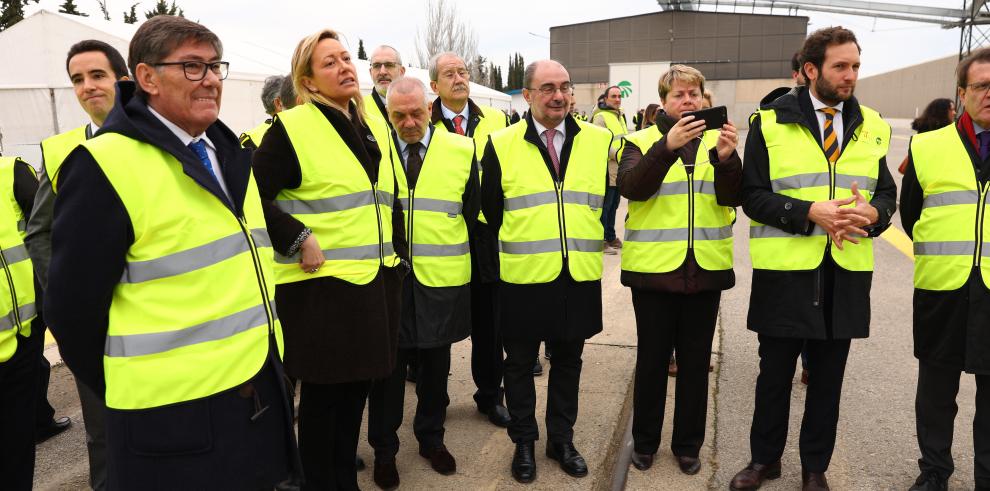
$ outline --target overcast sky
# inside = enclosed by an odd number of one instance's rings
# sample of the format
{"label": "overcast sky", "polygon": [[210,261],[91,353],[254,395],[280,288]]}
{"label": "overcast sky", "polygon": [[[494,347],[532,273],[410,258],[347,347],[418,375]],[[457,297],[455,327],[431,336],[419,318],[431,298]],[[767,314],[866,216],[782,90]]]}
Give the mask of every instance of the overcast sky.
{"label": "overcast sky", "polygon": [[[425,24],[425,0],[351,0],[347,1],[283,0],[216,0],[206,1],[176,0],[188,18],[199,21],[219,34],[255,42],[260,50],[269,50],[286,55],[285,68],[288,72],[288,58],[300,38],[324,27],[330,27],[345,34],[352,50],[356,52],[359,39],[363,39],[367,50],[378,44],[391,44],[400,50],[406,63],[417,64],[414,39],[418,26]],[[508,0],[488,1],[453,0],[461,17],[472,25],[478,36],[480,54],[506,68],[510,54],[520,52],[527,62],[549,56],[549,28],[555,26],[655,12],[659,9],[656,0],[560,0],[553,2],[526,0]],[[855,31],[863,48],[861,77],[879,73],[956,53],[959,45],[960,29],[945,30],[936,25],[802,11],[798,14],[810,17],[809,31],[833,25],[842,25]],[[961,8],[962,0],[908,0],[901,3],[952,8]],[[134,0],[109,0],[112,20],[118,21]],[[80,10],[95,16],[100,16],[97,0],[75,0]],[[62,0],[42,0],[36,7],[33,3],[27,10],[29,14],[41,7],[56,11]],[[154,6],[155,0],[143,0],[138,7],[139,18],[143,20],[143,11]]]}

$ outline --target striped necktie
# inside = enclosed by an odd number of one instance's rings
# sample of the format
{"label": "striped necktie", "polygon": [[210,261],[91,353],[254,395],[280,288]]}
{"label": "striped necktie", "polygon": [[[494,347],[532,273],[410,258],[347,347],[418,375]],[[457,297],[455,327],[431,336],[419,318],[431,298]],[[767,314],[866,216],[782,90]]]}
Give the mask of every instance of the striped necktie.
{"label": "striped necktie", "polygon": [[834,131],[833,124],[834,117],[837,112],[835,108],[829,107],[818,109],[825,114],[825,119],[823,137],[823,147],[825,155],[830,163],[834,163],[838,160],[840,152],[837,137]]}

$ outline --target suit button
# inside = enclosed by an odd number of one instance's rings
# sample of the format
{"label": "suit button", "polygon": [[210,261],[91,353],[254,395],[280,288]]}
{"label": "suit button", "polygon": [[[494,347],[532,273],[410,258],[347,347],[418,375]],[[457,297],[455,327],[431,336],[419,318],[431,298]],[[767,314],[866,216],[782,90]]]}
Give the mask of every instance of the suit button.
{"label": "suit button", "polygon": [[787,210],[791,210],[792,208],[792,203],[790,202],[786,202],[784,205],[784,209]]}
{"label": "suit button", "polygon": [[779,220],[781,224],[786,224],[789,222],[787,218],[785,217],[781,217]]}

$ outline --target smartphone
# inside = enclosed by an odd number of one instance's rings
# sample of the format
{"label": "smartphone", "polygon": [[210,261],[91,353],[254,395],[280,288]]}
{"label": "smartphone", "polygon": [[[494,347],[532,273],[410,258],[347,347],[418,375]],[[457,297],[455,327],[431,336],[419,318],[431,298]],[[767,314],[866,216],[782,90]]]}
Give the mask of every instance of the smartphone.
{"label": "smartphone", "polygon": [[725,106],[716,106],[710,108],[697,111],[683,113],[681,117],[685,117],[691,115],[695,116],[695,120],[702,120],[706,121],[705,130],[717,130],[722,128],[722,126],[728,123],[727,114],[727,110]]}

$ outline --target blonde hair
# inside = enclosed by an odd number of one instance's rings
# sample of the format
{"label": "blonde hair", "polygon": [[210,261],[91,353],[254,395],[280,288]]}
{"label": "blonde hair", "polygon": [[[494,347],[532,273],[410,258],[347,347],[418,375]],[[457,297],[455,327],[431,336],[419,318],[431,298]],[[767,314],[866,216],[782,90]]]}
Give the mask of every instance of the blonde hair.
{"label": "blonde hair", "polygon": [[697,85],[702,93],[706,91],[704,85],[705,79],[704,75],[698,70],[689,66],[679,64],[675,64],[670,67],[668,71],[661,75],[658,84],[658,91],[661,100],[665,100],[671,90],[675,80],[690,85]]}
{"label": "blonde hair", "polygon": [[708,107],[712,107],[714,104],[714,96],[712,92],[708,89],[704,89],[703,94],[703,100],[708,103]]}
{"label": "blonde hair", "polygon": [[[302,39],[297,46],[293,54],[291,63],[292,69],[292,78],[293,86],[301,103],[319,103],[336,109],[342,112],[346,117],[350,117],[349,109],[341,106],[326,96],[318,92],[310,91],[303,83],[303,79],[314,75],[312,67],[312,57],[317,45],[326,38],[340,41],[340,33],[331,29],[324,29]],[[360,93],[350,98],[357,108],[358,120],[363,123],[366,118],[363,99]],[[354,79],[357,80],[356,70]]]}

